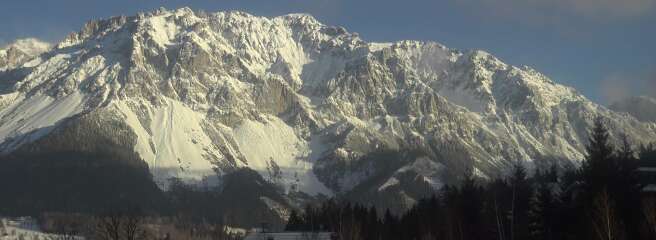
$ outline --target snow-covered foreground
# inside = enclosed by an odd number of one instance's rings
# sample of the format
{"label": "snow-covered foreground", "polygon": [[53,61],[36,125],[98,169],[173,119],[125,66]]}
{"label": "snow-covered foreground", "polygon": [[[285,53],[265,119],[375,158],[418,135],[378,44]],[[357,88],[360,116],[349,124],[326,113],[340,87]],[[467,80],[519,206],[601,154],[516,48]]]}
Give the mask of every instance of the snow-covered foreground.
{"label": "snow-covered foreground", "polygon": [[0,240],[44,240],[75,239],[81,240],[85,238],[79,237],[67,237],[60,235],[50,234],[40,231],[39,227],[35,219],[28,217],[12,218],[8,218],[0,217]]}

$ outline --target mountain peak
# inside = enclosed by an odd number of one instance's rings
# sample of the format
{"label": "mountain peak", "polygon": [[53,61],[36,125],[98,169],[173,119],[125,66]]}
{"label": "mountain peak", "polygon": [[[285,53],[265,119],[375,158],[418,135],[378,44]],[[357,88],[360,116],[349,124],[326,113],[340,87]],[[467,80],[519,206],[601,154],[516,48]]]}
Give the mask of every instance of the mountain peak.
{"label": "mountain peak", "polygon": [[[0,77],[11,78],[0,86],[0,151],[10,152],[24,144],[53,133],[65,120],[86,117],[94,122],[113,121],[126,128],[104,137],[123,143],[147,162],[155,178],[162,184],[171,176],[198,181],[242,168],[252,168],[290,190],[295,189],[310,193],[344,193],[377,176],[396,176],[391,167],[374,168],[382,154],[397,151],[401,157],[390,161],[405,175],[410,169],[427,178],[435,186],[449,177],[442,169],[458,171],[467,166],[483,177],[494,176],[517,160],[527,160],[534,164],[558,161],[575,165],[584,155],[588,129],[597,115],[608,118],[614,137],[625,131],[639,143],[656,139],[656,126],[609,110],[592,102],[566,86],[560,85],[534,70],[510,65],[484,51],[459,52],[434,42],[404,41],[393,43],[368,43],[344,28],[324,25],[307,14],[292,14],[271,18],[235,11],[211,13],[195,12],[188,8],[173,10],[163,9],[128,17],[123,16],[89,22],[80,32],[72,35],[19,74]],[[419,156],[402,153],[409,149],[423,153]],[[423,165],[433,166],[430,172],[416,170]],[[281,174],[270,173],[277,168]]]}
{"label": "mountain peak", "polygon": [[273,18],[276,19],[284,19],[284,20],[296,23],[311,25],[324,25],[316,19],[313,15],[304,13],[291,13],[289,14],[284,15],[277,17]]}

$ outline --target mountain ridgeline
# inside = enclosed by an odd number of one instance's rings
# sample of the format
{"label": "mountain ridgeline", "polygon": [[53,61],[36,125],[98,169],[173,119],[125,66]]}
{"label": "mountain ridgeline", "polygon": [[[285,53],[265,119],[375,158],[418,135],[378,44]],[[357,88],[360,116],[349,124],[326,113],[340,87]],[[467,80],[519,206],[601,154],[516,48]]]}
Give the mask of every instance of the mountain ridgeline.
{"label": "mountain ridgeline", "polygon": [[[237,11],[208,13],[183,8],[175,10],[161,10],[88,22],[83,28],[46,51],[35,51],[31,58],[0,71],[0,142],[2,181],[18,197],[24,189],[14,179],[23,179],[30,188],[45,190],[38,194],[89,192],[75,201],[94,202],[96,197],[109,201],[157,202],[162,189],[169,189],[172,178],[188,184],[221,188],[234,173],[243,178],[255,171],[276,192],[250,196],[285,218],[287,209],[300,199],[342,196],[365,201],[374,197],[379,205],[406,208],[445,185],[456,183],[461,175],[471,169],[476,178],[491,179],[501,176],[517,161],[525,161],[533,166],[578,165],[585,155],[585,146],[595,117],[606,119],[612,141],[617,142],[622,132],[636,145],[656,141],[656,123],[612,111],[589,100],[573,89],[559,84],[529,67],[512,66],[483,51],[458,51],[433,42],[403,41],[392,43],[370,43],[343,28],[324,25],[309,15],[293,14],[270,18],[260,17]],[[67,183],[49,189],[61,179]],[[72,201],[70,206],[85,206]],[[8,168],[22,170],[12,173]]]}

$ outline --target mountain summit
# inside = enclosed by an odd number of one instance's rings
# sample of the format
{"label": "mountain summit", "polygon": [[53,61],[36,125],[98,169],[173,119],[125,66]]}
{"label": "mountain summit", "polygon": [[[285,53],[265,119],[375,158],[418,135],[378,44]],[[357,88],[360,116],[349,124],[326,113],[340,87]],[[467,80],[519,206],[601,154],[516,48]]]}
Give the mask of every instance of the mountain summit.
{"label": "mountain summit", "polygon": [[478,177],[489,178],[502,174],[513,162],[522,161],[537,165],[550,163],[575,164],[584,157],[589,128],[598,115],[607,120],[614,138],[624,131],[635,144],[656,140],[656,123],[639,121],[625,114],[619,114],[589,100],[573,89],[559,84],[531,68],[511,66],[483,51],[458,51],[433,42],[403,41],[392,43],[370,43],[341,27],[327,26],[308,15],[293,14],[270,18],[235,11],[204,13],[182,8],[170,11],[163,9],[128,17],[117,17],[87,23],[80,32],[70,35],[52,49],[0,74],[0,149],[4,155],[20,151],[61,151],[73,149],[93,151],[95,143],[135,151],[147,164],[156,181],[163,187],[171,176],[190,181],[208,181],[241,168],[251,168],[289,192],[298,191],[310,194],[346,194],[356,189],[371,192],[395,191],[413,201],[406,187],[414,180],[436,189],[471,168]]}

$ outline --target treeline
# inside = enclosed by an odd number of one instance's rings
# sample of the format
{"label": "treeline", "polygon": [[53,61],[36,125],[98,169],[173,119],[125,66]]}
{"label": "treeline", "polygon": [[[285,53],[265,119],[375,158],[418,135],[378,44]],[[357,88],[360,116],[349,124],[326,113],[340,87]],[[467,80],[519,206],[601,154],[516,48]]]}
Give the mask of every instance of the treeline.
{"label": "treeline", "polygon": [[109,206],[120,204],[128,206],[138,204],[153,210],[165,207],[166,202],[165,196],[152,180],[147,165],[141,161],[138,155],[134,154],[125,155],[112,153],[64,151],[60,152],[35,153],[5,156],[0,157],[0,214],[7,216],[35,216],[44,212],[77,212],[92,213],[104,211]]}
{"label": "treeline", "polygon": [[293,211],[285,229],[291,231],[334,231],[342,240],[415,239],[477,240],[492,239],[503,240],[600,239],[609,240],[656,239],[656,198],[642,194],[638,166],[656,166],[656,149],[652,146],[642,147],[638,153],[634,152],[626,140],[617,148],[611,144],[609,134],[602,121],[598,118],[591,133],[586,158],[579,168],[562,169],[555,165],[547,169],[536,169],[531,175],[521,163],[515,164],[510,174],[504,179],[482,181],[469,174],[465,175],[458,186],[447,186],[432,197],[421,200],[407,212],[397,217],[388,211],[381,215],[375,208],[332,200],[317,206],[309,205],[301,212]]}
{"label": "treeline", "polygon": [[[46,212],[37,216],[42,230],[54,234],[53,239],[60,240],[85,238],[83,239],[117,240],[229,240],[242,239],[250,226],[259,226],[262,222],[266,222],[277,228],[284,226],[283,216],[260,199],[265,198],[284,204],[284,199],[271,183],[262,178],[257,172],[249,169],[241,169],[224,176],[222,187],[201,187],[185,183],[177,179],[171,179],[169,188],[161,193],[160,205],[152,206],[131,201],[117,201],[110,203],[104,203],[92,211],[74,211]],[[280,205],[286,209],[292,206]]]}
{"label": "treeline", "polygon": [[264,221],[274,227],[282,228],[285,223],[281,212],[277,209],[272,209],[263,199],[273,202],[286,209],[293,207],[286,204],[288,200],[277,190],[276,186],[266,180],[256,171],[244,168],[223,176],[222,185],[218,187],[203,188],[184,183],[178,180],[173,180],[165,193],[169,204],[165,214],[183,219],[191,223],[221,223],[239,227],[247,227],[260,226]]}

